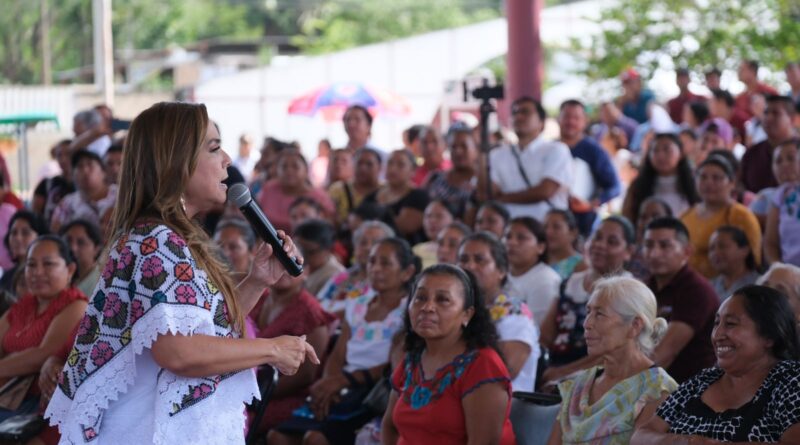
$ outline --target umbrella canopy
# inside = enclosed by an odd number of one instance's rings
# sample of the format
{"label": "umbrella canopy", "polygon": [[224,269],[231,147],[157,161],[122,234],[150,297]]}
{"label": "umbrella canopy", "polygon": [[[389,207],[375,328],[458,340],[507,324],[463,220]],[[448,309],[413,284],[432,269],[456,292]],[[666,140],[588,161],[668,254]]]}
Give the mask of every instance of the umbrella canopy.
{"label": "umbrella canopy", "polygon": [[54,122],[58,126],[57,116],[53,113],[47,112],[28,112],[11,115],[0,115],[0,124],[5,125],[15,125],[20,145],[20,149],[18,157],[20,191],[24,197],[29,189],[30,181],[28,169],[28,152],[27,129],[40,122]]}
{"label": "umbrella canopy", "polygon": [[44,121],[51,121],[58,124],[58,120],[56,114],[49,112],[30,112],[26,113],[23,113],[11,115],[0,115],[0,124],[33,124]]}
{"label": "umbrella canopy", "polygon": [[294,99],[290,103],[288,109],[289,114],[313,116],[321,112],[325,121],[331,121],[340,120],[348,106],[355,105],[361,105],[366,107],[373,116],[380,114],[385,115],[404,116],[410,114],[410,106],[406,100],[398,95],[388,91],[378,89],[355,82],[337,82],[314,89],[308,93]]}

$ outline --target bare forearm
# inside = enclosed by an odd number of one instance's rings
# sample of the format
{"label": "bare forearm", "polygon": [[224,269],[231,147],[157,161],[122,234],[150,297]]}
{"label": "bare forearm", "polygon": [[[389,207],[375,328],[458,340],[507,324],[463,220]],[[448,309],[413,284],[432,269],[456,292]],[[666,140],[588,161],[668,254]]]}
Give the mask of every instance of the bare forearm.
{"label": "bare forearm", "polygon": [[248,275],[237,285],[237,294],[244,313],[247,314],[252,310],[263,294],[266,288],[266,286],[254,279]]}
{"label": "bare forearm", "polygon": [[31,374],[38,373],[44,363],[53,351],[45,350],[36,346],[36,348],[32,348],[16,353],[10,354],[0,359],[0,379],[26,375]]}
{"label": "bare forearm", "polygon": [[161,335],[152,346],[153,356],[157,363],[177,375],[188,377],[201,377],[224,374],[254,367],[271,361],[279,352],[270,339],[246,339],[224,338],[198,334],[189,336],[179,335]]}

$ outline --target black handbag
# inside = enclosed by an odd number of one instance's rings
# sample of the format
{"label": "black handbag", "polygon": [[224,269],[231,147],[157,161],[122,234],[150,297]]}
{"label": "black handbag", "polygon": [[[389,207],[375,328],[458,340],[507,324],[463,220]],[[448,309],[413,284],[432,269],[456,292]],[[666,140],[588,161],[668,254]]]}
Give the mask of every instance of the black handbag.
{"label": "black handbag", "polygon": [[0,441],[16,443],[19,442],[25,443],[40,433],[46,427],[47,423],[40,414],[25,414],[11,417],[0,423]]}
{"label": "black handbag", "polygon": [[382,415],[386,411],[391,393],[392,390],[389,378],[383,377],[376,383],[363,400],[363,404],[373,413],[377,415]]}

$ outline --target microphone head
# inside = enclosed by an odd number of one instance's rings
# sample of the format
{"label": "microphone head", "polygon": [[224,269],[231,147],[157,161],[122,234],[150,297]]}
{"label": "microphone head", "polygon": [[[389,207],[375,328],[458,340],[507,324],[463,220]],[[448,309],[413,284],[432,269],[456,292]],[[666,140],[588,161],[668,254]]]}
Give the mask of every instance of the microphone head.
{"label": "microphone head", "polygon": [[231,186],[228,190],[227,195],[227,201],[233,203],[236,207],[240,208],[244,206],[251,201],[251,194],[248,188],[245,184],[241,183],[236,183]]}

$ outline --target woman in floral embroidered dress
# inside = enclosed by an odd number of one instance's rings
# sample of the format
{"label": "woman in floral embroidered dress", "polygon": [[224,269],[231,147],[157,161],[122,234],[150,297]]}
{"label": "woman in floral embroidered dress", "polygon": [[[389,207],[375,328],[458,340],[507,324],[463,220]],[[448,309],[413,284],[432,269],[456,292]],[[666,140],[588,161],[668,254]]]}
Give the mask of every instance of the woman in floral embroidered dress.
{"label": "woman in floral embroidered dress", "polygon": [[511,403],[511,387],[509,374],[497,351],[497,334],[474,278],[454,265],[437,265],[424,270],[418,279],[405,315],[405,342],[406,356],[403,364],[395,369],[392,381],[393,389],[382,425],[382,441],[383,445],[430,444],[444,445],[494,443],[504,445],[516,443],[509,419]]}
{"label": "woman in floral embroidered dress", "polygon": [[371,248],[380,240],[394,236],[394,230],[384,223],[379,221],[366,221],[356,230],[353,236],[354,252],[354,265],[348,269],[332,277],[323,287],[317,296],[324,310],[343,316],[348,300],[361,297],[369,293],[370,289],[367,274],[367,263]]}
{"label": "woman in floral embroidered dress", "polygon": [[482,293],[499,335],[499,347],[511,375],[513,390],[518,391],[534,391],[537,363],[540,352],[538,341],[538,332],[527,304],[514,295],[509,295],[505,289],[509,267],[508,258],[505,247],[496,236],[488,232],[479,232],[465,238],[459,249],[459,266],[473,274]]}
{"label": "woman in floral embroidered dress", "polygon": [[663,318],[656,317],[657,306],[655,296],[642,282],[630,277],[610,277],[597,281],[587,305],[587,315],[584,324],[589,353],[601,358],[601,364],[572,375],[558,385],[563,400],[558,420],[555,424],[548,443],[552,445],[567,444],[628,445],[635,428],[650,420],[659,404],[679,386],[663,369],[655,365],[650,355],[666,330],[667,324]]}
{"label": "woman in floral embroidered dress", "polygon": [[[125,144],[119,196],[113,219],[112,238],[102,276],[89,305],[46,415],[61,431],[63,443],[173,444],[177,443],[244,444],[244,405],[259,394],[254,374],[249,368],[268,362],[284,373],[293,374],[304,360],[318,361],[313,349],[300,337],[280,337],[273,339],[243,339],[244,319],[267,286],[277,281],[285,273],[265,243],[256,248],[254,263],[247,277],[235,288],[226,269],[213,253],[209,237],[192,218],[226,202],[225,171],[232,161],[220,147],[219,133],[207,117],[205,106],[180,103],[158,103],[140,114],[132,123]],[[279,231],[285,249],[292,257],[298,254],[291,240]]]}

